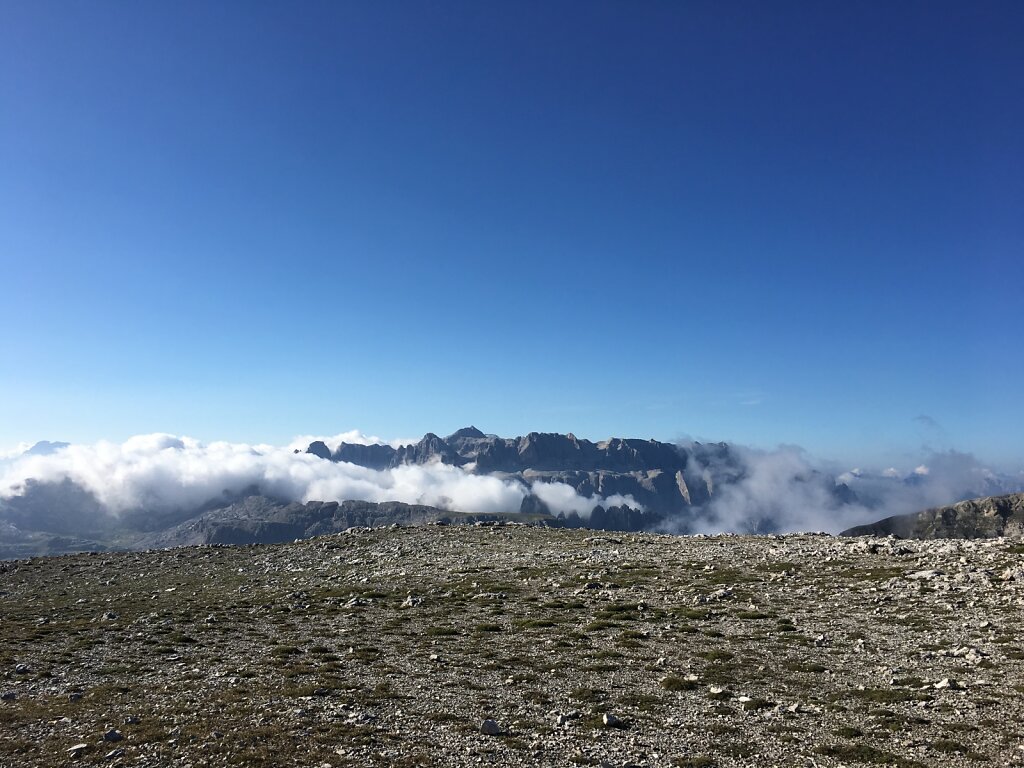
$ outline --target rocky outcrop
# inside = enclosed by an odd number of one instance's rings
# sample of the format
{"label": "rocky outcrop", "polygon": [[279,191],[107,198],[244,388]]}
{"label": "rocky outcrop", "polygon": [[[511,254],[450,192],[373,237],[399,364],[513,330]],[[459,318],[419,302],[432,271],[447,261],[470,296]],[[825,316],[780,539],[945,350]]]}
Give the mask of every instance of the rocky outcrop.
{"label": "rocky outcrop", "polygon": [[392,465],[415,464],[425,464],[435,462],[454,465],[460,465],[464,463],[456,451],[443,439],[432,433],[427,433],[419,442],[413,445],[403,446],[397,449],[392,460]]}
{"label": "rocky outcrop", "polygon": [[906,515],[892,516],[871,524],[854,527],[842,532],[843,536],[861,536],[865,535],[886,536],[891,535],[901,538],[932,539],[968,539],[1001,537],[1024,538],[1024,494],[1017,493],[1001,496],[974,499]]}
{"label": "rocky outcrop", "polygon": [[606,509],[599,505],[592,511],[586,526],[594,529],[614,531],[626,531],[635,532],[653,528],[661,521],[661,516],[636,509],[624,505],[610,506]]}
{"label": "rocky outcrop", "polygon": [[[322,441],[317,441],[311,442],[307,449],[306,453],[328,460],[332,459],[332,453],[327,445]],[[295,453],[299,453],[298,449],[296,449]]]}
{"label": "rocky outcrop", "polygon": [[325,457],[337,462],[347,462],[377,470],[382,470],[397,465],[395,461],[395,449],[388,445],[367,445],[342,443],[337,450]]}

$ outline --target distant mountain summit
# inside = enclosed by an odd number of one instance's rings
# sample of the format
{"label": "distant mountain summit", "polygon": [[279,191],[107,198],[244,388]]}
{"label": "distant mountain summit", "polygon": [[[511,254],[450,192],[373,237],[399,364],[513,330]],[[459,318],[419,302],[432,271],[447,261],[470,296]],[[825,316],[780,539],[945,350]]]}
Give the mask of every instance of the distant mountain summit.
{"label": "distant mountain summit", "polygon": [[[647,527],[661,518],[709,503],[719,485],[733,481],[743,474],[742,464],[726,443],[683,446],[651,440],[613,438],[597,443],[568,434],[532,432],[522,437],[502,438],[469,425],[444,438],[429,432],[417,443],[398,447],[341,443],[333,452],[321,441],[311,443],[305,452],[336,462],[346,462],[381,471],[411,464],[444,463],[478,474],[490,474],[531,484],[539,482],[555,482],[567,484],[583,497],[619,497],[621,504],[630,496],[638,509],[642,507],[647,516],[642,522]],[[523,502],[534,512],[544,504],[532,496]]]}
{"label": "distant mountain summit", "polygon": [[31,447],[25,451],[23,455],[50,455],[71,445],[66,442],[42,440],[36,443]]}
{"label": "distant mountain summit", "polygon": [[458,430],[447,438],[446,441],[457,440],[461,438],[480,439],[485,438],[485,434],[474,426],[470,426]]}

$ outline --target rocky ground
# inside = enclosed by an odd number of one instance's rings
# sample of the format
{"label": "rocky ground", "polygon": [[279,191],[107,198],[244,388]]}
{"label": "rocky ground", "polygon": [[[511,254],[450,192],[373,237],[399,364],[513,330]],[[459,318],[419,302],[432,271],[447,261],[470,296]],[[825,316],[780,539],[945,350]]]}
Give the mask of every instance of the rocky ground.
{"label": "rocky ground", "polygon": [[947,766],[1024,765],[1024,545],[1007,540],[929,542],[800,535],[777,537],[676,537],[545,529],[514,525],[362,529],[282,546],[198,547],[137,553],[66,556],[0,563],[0,765],[219,766],[385,766],[532,765],[686,766],[842,765]]}

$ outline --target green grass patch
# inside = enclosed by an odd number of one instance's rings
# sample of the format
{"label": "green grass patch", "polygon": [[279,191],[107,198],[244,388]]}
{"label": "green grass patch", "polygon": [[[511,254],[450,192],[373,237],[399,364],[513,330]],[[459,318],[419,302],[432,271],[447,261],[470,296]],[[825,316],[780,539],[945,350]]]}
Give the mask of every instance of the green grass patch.
{"label": "green grass patch", "polygon": [[693,690],[698,687],[697,681],[689,680],[674,675],[670,675],[661,679],[659,683],[660,687],[669,691],[686,691]]}

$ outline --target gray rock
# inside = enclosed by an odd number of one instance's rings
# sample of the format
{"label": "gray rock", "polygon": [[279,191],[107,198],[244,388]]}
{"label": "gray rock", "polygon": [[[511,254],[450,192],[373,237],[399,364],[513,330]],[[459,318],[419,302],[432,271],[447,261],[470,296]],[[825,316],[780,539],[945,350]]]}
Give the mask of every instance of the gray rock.
{"label": "gray rock", "polygon": [[605,713],[602,717],[602,723],[607,728],[625,728],[626,725],[624,721],[615,715],[610,713]]}
{"label": "gray rock", "polygon": [[1008,567],[1001,573],[999,578],[1003,581],[1024,581],[1024,567]]}
{"label": "gray rock", "polygon": [[733,596],[733,591],[728,588],[721,588],[708,594],[701,596],[695,599],[696,603],[700,604],[712,602],[717,602],[729,599]]}
{"label": "gray rock", "polygon": [[502,730],[498,723],[494,720],[489,718],[483,721],[480,727],[480,733],[489,736],[497,736],[501,734]]}

